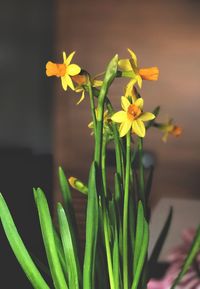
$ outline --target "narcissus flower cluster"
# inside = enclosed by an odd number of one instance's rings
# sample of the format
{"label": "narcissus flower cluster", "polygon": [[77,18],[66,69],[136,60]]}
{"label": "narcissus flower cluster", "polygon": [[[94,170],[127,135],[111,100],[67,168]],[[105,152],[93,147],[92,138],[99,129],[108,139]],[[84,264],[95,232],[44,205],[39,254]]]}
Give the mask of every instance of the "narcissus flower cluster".
{"label": "narcissus flower cluster", "polygon": [[[143,80],[155,81],[158,80],[159,74],[159,70],[156,66],[144,68],[139,68],[136,54],[131,49],[127,49],[131,57],[124,59],[119,59],[118,64],[119,71],[123,77],[129,78],[129,81],[125,87],[124,96],[121,97],[121,105],[123,110],[116,113],[109,113],[111,120],[116,123],[119,123],[119,133],[120,137],[124,137],[129,131],[143,138],[146,134],[146,128],[144,122],[152,122],[152,126],[157,127],[164,132],[163,141],[167,140],[169,134],[176,136],[181,135],[182,129],[178,126],[174,125],[170,122],[165,124],[159,124],[154,121],[156,117],[152,112],[143,112],[144,101],[141,97],[136,87],[137,84],[139,89],[141,89]],[[81,93],[80,98],[76,104],[80,104],[85,98],[85,92],[89,93],[89,86],[92,89],[101,89],[103,81],[96,78],[99,76],[103,76],[104,73],[99,74],[98,76],[93,78],[90,77],[89,73],[82,69],[81,69],[79,65],[71,63],[75,53],[74,51],[67,57],[65,52],[63,52],[63,63],[54,63],[50,61],[46,63],[46,72],[47,76],[53,76],[60,77],[63,89],[67,90],[68,86],[77,93]],[[94,99],[92,100],[93,114],[93,120],[90,124],[89,127],[94,129],[94,123],[96,116]],[[109,134],[112,134],[109,126]],[[103,130],[104,134],[107,130]]]}

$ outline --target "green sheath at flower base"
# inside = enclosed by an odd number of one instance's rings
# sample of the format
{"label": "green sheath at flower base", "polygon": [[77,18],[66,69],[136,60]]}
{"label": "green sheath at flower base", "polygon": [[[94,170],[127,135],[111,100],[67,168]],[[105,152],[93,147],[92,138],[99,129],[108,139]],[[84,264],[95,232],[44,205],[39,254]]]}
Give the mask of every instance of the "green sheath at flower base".
{"label": "green sheath at flower base", "polygon": [[111,61],[109,62],[104,78],[100,91],[98,98],[98,104],[97,111],[98,109],[97,122],[96,138],[95,143],[95,160],[97,164],[97,166],[99,166],[101,161],[101,152],[103,133],[102,135],[103,129],[103,122],[104,108],[104,104],[107,93],[109,88],[117,74],[118,55],[115,55]]}

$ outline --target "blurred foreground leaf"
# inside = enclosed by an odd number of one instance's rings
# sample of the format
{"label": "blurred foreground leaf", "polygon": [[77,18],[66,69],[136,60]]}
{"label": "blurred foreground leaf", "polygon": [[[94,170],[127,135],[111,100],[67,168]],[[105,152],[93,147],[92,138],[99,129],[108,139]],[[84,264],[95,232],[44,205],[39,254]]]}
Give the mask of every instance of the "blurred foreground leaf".
{"label": "blurred foreground leaf", "polygon": [[52,222],[46,198],[43,192],[39,187],[37,190],[34,190],[35,201],[37,206],[39,217],[42,234],[46,252],[47,257],[51,273],[53,279],[54,285],[56,289],[68,289],[59,259],[56,247]]}
{"label": "blurred foreground leaf", "polygon": [[40,273],[35,265],[32,260],[21,238],[18,233],[17,229],[13,221],[13,220],[6,203],[2,195],[0,193],[0,216],[3,227],[11,247],[16,257],[27,277],[30,281],[33,287],[37,289],[50,289],[50,288],[42,277]]}

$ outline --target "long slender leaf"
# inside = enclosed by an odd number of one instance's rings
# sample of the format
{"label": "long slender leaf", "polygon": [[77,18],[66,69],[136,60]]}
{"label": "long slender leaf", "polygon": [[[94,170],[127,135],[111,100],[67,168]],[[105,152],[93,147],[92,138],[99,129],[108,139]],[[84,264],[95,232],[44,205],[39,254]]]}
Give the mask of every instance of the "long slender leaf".
{"label": "long slender leaf", "polygon": [[94,281],[94,271],[96,252],[97,235],[98,231],[98,200],[96,184],[96,165],[93,161],[90,171],[88,190],[87,216],[86,217],[86,237],[85,254],[84,258],[83,275],[83,289],[91,289],[95,288]]}
{"label": "long slender leaf", "polygon": [[69,289],[79,289],[78,270],[79,265],[77,263],[76,253],[75,253],[73,241],[71,234],[70,229],[66,215],[64,209],[60,203],[58,203],[57,209],[60,231],[63,247],[65,259],[67,265],[69,277]]}
{"label": "long slender leaf", "polygon": [[119,289],[120,287],[120,266],[119,249],[119,245],[117,229],[117,225],[115,225],[114,239],[113,252],[113,272],[115,284],[115,289]]}
{"label": "long slender leaf", "polygon": [[147,253],[149,240],[149,233],[148,224],[145,220],[144,222],[144,229],[143,234],[142,245],[140,249],[140,253],[136,269],[133,282],[131,288],[132,289],[137,289],[138,287],[139,282],[141,278],[141,275],[144,264],[147,257]]}
{"label": "long slender leaf", "polygon": [[68,280],[67,277],[68,279],[68,274],[67,265],[65,261],[64,253],[61,240],[59,235],[55,228],[54,229],[54,235],[55,243],[59,259],[62,269],[65,275],[65,279]]}
{"label": "long slender leaf", "polygon": [[181,280],[182,278],[187,272],[194,261],[196,257],[196,256],[200,251],[200,225],[197,229],[197,231],[193,242],[189,252],[185,260],[181,270],[178,276],[174,282],[170,289],[174,289]]}
{"label": "long slender leaf", "polygon": [[157,262],[162,249],[168,233],[170,228],[171,223],[173,215],[173,208],[170,208],[170,210],[164,225],[160,234],[157,240],[150,258],[148,263],[149,271],[150,269],[149,275],[149,279],[151,276],[151,269],[154,268]]}
{"label": "long slender leaf", "polygon": [[50,288],[45,281],[38,270],[30,256],[21,238],[13,221],[12,217],[5,201],[2,195],[0,193],[0,216],[3,227],[11,247],[16,257],[27,277],[35,289],[50,289]]}
{"label": "long slender leaf", "polygon": [[69,184],[67,179],[62,168],[60,166],[59,169],[59,180],[61,191],[63,198],[64,203],[64,207],[66,211],[68,216],[70,216],[70,222],[74,222],[72,221],[75,220],[74,208],[73,207],[72,200],[72,196]]}
{"label": "long slender leaf", "polygon": [[151,166],[150,169],[148,176],[147,181],[145,188],[145,191],[146,201],[148,205],[151,190],[152,186],[154,171],[154,166]]}
{"label": "long slender leaf", "polygon": [[138,204],[137,220],[136,229],[135,248],[134,246],[134,277],[136,273],[136,271],[138,264],[141,248],[143,243],[144,225],[144,211],[143,206],[141,201],[139,201]]}
{"label": "long slender leaf", "polygon": [[119,175],[116,173],[115,174],[115,179],[114,177],[115,183],[115,194],[114,196],[117,203],[119,203],[121,199],[121,187]]}
{"label": "long slender leaf", "polygon": [[59,259],[56,247],[54,236],[53,227],[49,209],[46,198],[43,192],[39,187],[37,190],[34,190],[34,194],[35,200],[37,206],[40,222],[42,234],[48,261],[54,284],[55,288],[58,289],[68,289]]}
{"label": "long slender leaf", "polygon": [[[66,177],[62,168],[60,166],[59,168],[59,178],[60,186],[64,202],[64,209],[67,216],[67,218],[69,226],[73,244],[74,246],[75,254],[77,257],[78,259],[78,251],[79,253],[78,242],[79,238],[77,225],[76,220],[76,218],[74,208],[72,202],[72,197],[71,192],[68,181]],[[80,271],[79,273],[79,278],[80,276]]]}

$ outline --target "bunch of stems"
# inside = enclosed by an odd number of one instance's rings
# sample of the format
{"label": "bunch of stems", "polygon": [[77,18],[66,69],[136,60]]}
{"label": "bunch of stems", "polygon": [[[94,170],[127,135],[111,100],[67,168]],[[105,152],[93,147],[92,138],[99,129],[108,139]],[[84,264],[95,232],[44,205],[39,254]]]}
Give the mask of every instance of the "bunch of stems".
{"label": "bunch of stems", "polygon": [[[106,160],[108,140],[104,132],[104,114],[106,109],[111,116],[114,111],[108,96],[110,86],[118,75],[117,69],[118,61],[117,54],[110,62],[105,73],[103,83],[100,90],[94,89],[91,84],[89,78],[85,88],[89,94],[95,142],[94,156],[90,170],[88,184],[84,189],[87,199],[86,224],[86,239],[83,255],[80,251],[80,244],[78,236],[70,186],[62,168],[59,168],[59,176],[60,186],[63,198],[63,204],[57,203],[57,216],[58,222],[57,226],[53,224],[46,198],[44,192],[39,188],[34,190],[34,194],[47,258],[49,267],[44,270],[44,266],[30,255],[23,242],[18,232],[3,196],[0,196],[0,215],[3,227],[13,251],[21,266],[34,288],[39,289],[53,288],[60,289],[146,289],[151,275],[152,267],[156,268],[159,255],[168,231],[172,217],[172,209],[170,211],[151,256],[148,256],[149,232],[149,212],[148,201],[151,188],[153,173],[153,166],[145,175],[143,163],[143,139],[139,136],[132,146],[132,137],[129,131],[124,139],[120,138],[117,125],[113,122],[109,123],[113,136],[116,162],[114,180],[114,190],[110,189],[107,180]],[[176,285],[192,263],[200,247],[200,230],[198,229],[197,234],[182,270],[176,281]],[[97,115],[95,111],[95,97],[97,101]],[[150,123],[146,126],[150,129]]]}

